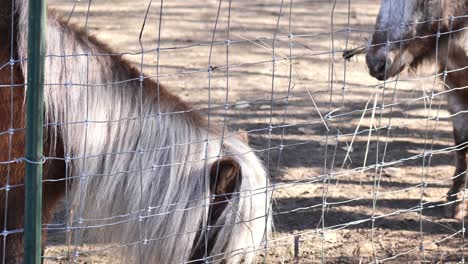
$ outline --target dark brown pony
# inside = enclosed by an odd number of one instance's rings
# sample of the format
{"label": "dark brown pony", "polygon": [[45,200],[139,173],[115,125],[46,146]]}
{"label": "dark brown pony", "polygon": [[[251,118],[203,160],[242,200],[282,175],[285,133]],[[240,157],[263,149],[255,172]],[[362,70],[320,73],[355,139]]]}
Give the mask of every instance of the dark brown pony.
{"label": "dark brown pony", "polygon": [[468,57],[463,43],[468,22],[468,2],[464,0],[382,0],[380,10],[373,35],[366,55],[366,59],[370,74],[380,80],[386,80],[398,74],[407,67],[414,68],[420,65],[424,61],[431,59],[438,62],[440,78],[444,83],[445,87],[450,90],[448,97],[449,110],[452,115],[454,139],[457,147],[455,176],[452,188],[448,191],[448,200],[453,202],[454,207],[450,213],[452,217],[460,219],[466,215],[463,205],[467,198],[463,196],[466,185],[467,164],[466,157],[466,148],[468,144],[468,114],[462,112],[468,110]]}
{"label": "dark brown pony", "polygon": [[[123,262],[158,263],[200,262],[222,260],[227,263],[237,263],[242,257],[246,263],[254,262],[255,250],[267,235],[270,227],[268,179],[262,164],[243,138],[208,123],[203,116],[162,86],[144,76],[119,56],[101,54],[117,54],[103,44],[52,15],[47,20],[47,56],[45,66],[45,114],[48,125],[45,131],[44,155],[46,155],[43,190],[43,224],[49,224],[57,204],[64,196],[66,189],[70,192],[70,206],[75,211],[74,216],[63,230],[79,242],[86,237],[97,241],[119,245]],[[24,181],[25,119],[24,112],[27,41],[27,0],[16,0],[14,8],[10,0],[0,1],[0,223],[3,233],[0,251],[0,262],[5,263],[23,263]],[[43,246],[46,240],[46,230],[43,231]],[[79,250],[73,254],[79,257]]]}

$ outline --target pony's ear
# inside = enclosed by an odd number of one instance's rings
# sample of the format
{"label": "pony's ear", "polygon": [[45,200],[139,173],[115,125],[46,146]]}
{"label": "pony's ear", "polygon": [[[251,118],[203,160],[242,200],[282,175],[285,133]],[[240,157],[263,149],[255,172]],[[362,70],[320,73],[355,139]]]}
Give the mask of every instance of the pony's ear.
{"label": "pony's ear", "polygon": [[[203,259],[205,255],[205,252],[211,252],[212,249],[217,238],[218,233],[222,226],[216,225],[216,222],[226,209],[236,190],[238,190],[242,180],[241,169],[240,164],[230,157],[224,157],[213,163],[210,169],[210,182],[211,194],[215,195],[210,205],[209,210],[207,226],[212,226],[212,228],[206,231],[209,237],[207,242],[205,239],[207,237],[202,233],[203,229],[200,229],[197,235],[196,243],[190,259],[193,260],[198,260]],[[201,263],[199,260],[198,261],[193,263]]]}
{"label": "pony's ear", "polygon": [[247,144],[249,143],[248,134],[245,130],[240,130],[242,129],[238,130],[238,134],[240,138],[241,139],[247,143]]}
{"label": "pony's ear", "polygon": [[228,157],[217,160],[212,166],[210,173],[210,185],[212,193],[215,195],[215,202],[219,202],[227,200],[231,198],[233,192],[235,192],[236,188],[242,182],[241,168],[239,164],[232,158]]}

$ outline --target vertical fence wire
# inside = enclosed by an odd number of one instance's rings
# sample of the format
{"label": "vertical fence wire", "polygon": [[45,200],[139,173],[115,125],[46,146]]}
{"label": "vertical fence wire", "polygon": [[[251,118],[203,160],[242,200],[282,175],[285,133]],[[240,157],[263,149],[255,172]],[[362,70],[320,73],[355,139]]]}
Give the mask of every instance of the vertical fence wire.
{"label": "vertical fence wire", "polygon": [[[140,14],[143,21],[139,30],[137,51],[96,54],[91,48],[82,54],[49,54],[63,60],[64,84],[45,84],[52,90],[61,85],[66,91],[64,121],[55,123],[63,134],[64,157],[52,157],[65,161],[64,179],[40,179],[41,169],[46,159],[42,153],[43,114],[42,91],[36,84],[43,84],[44,46],[37,31],[29,31],[27,114],[26,192],[25,259],[28,263],[39,263],[41,251],[41,230],[64,232],[66,251],[47,254],[67,255],[67,261],[81,261],[91,255],[122,250],[133,247],[139,249],[137,262],[145,264],[152,245],[174,238],[199,237],[191,246],[203,241],[201,259],[189,259],[184,263],[209,263],[253,252],[256,262],[271,263],[285,260],[310,262],[367,261],[377,263],[393,260],[427,262],[442,257],[428,246],[435,245],[450,253],[447,259],[465,262],[465,219],[456,222],[433,211],[461,202],[465,212],[466,183],[453,201],[438,192],[463,174],[437,179],[430,173],[452,170],[447,156],[467,145],[451,146],[444,126],[452,116],[466,114],[467,108],[447,115],[444,111],[444,97],[467,87],[449,87],[439,92],[436,78],[445,84],[450,70],[437,68],[441,60],[449,60],[455,18],[449,18],[447,51],[439,53],[446,43],[440,43],[443,16],[431,18],[438,29],[437,36],[431,36],[435,42],[435,59],[430,75],[397,73],[392,79],[377,82],[358,73],[367,71],[361,59],[340,61],[339,55],[350,50],[358,33],[367,36],[379,30],[353,14],[362,1],[333,0],[313,12],[302,12],[315,3],[272,1],[267,5],[247,3],[247,9],[232,1],[190,7],[211,15],[200,19],[204,28],[189,28],[200,21],[189,17],[175,18],[177,3],[160,1],[158,8],[149,0],[143,8],[128,11]],[[216,197],[210,192],[219,178],[210,179],[210,160],[230,156],[224,145],[233,137],[242,137],[244,133],[230,130],[231,126],[243,130],[256,147],[250,151],[260,157],[271,177],[255,189],[235,193],[241,198],[266,197],[261,219],[265,223],[264,238],[261,244],[213,255],[210,241],[220,227],[209,221],[213,216],[212,205]],[[118,152],[92,153],[92,132],[97,125],[116,126],[131,119],[140,130],[134,137],[143,138],[150,127],[145,120],[156,117],[158,127],[165,125],[164,118],[173,119],[193,112],[201,112],[206,118],[204,138],[150,149],[139,141],[124,153],[134,157],[135,166],[105,175],[98,169],[88,169],[97,157],[122,155]],[[199,200],[179,202],[153,205],[153,184],[144,180],[147,171],[159,166],[173,167],[204,162],[204,187]],[[86,180],[131,173],[136,176],[126,180],[139,186],[139,204],[133,212],[120,212],[97,219],[87,218]],[[138,115],[115,120],[93,120],[93,90],[134,82],[139,82],[135,95]],[[95,83],[91,77],[95,60],[123,55],[137,58],[138,80],[115,80],[111,83]],[[42,205],[40,197],[42,183],[65,180],[64,223],[40,223]],[[167,232],[167,237],[151,237],[154,219],[174,214],[187,215],[198,209],[202,210],[203,220],[193,233]],[[179,79],[193,81],[190,87],[208,81],[191,94],[207,91],[205,100],[199,93],[185,99],[195,105],[181,111],[161,109],[160,82],[176,83],[174,90],[182,96]],[[180,158],[180,163],[146,165],[142,154],[176,148],[185,145],[204,145],[201,159]],[[86,234],[101,229],[114,228],[131,223],[137,223],[136,241],[120,240],[112,243],[87,247]],[[91,0],[84,9],[75,1],[65,20],[71,23],[73,14],[85,16],[84,36],[85,48],[93,45],[87,36],[98,28],[90,20]],[[85,89],[84,120],[71,120],[68,116],[69,109],[70,89]],[[11,163],[5,163],[3,234],[3,264],[8,246],[8,218]],[[74,157],[67,127],[83,125],[83,156]],[[392,28],[383,29],[388,53],[392,44],[402,55],[409,41],[403,33],[392,35]],[[65,61],[84,56],[86,60],[86,77],[79,83],[72,83],[73,71]],[[15,85],[13,78],[15,63],[10,66],[10,85],[0,83],[0,89],[10,88],[10,110],[9,131],[15,132],[13,100]],[[155,80],[155,112],[149,115],[146,110],[146,79]],[[179,19],[180,31],[190,29],[195,40],[181,41],[170,26],[174,19]],[[45,23],[45,3],[40,1],[28,6],[41,14],[40,23],[29,23],[35,30]],[[14,18],[12,14],[10,61],[15,61]],[[231,227],[249,224],[259,219],[240,220],[238,214]],[[156,30],[150,34],[152,47],[147,47],[144,36],[150,27]],[[13,133],[9,133],[8,161],[12,160]],[[389,175],[389,169],[401,169],[408,177]],[[267,236],[270,219],[277,226],[272,235]],[[364,18],[378,10],[358,10]],[[428,94],[420,85],[433,81]],[[439,233],[433,235],[427,224],[437,226]],[[157,23],[153,25],[152,11],[157,8]],[[251,82],[246,81],[252,75],[263,76]],[[208,69],[198,62],[208,58]],[[145,76],[145,71],[154,67],[155,73]],[[459,248],[460,252],[452,252],[446,245]],[[185,53],[184,65],[176,60]],[[163,54],[174,60],[160,61]],[[81,171],[75,171],[72,164],[78,164]],[[271,195],[277,200],[271,204],[268,199]],[[163,36],[162,29],[168,27],[167,36]],[[29,134],[33,129],[36,134],[33,140]],[[258,17],[249,22],[252,13]],[[235,211],[233,202],[227,206]],[[406,14],[391,14],[400,18]],[[221,30],[225,34],[218,40]],[[366,253],[361,252],[369,244]]]}
{"label": "vertical fence wire", "polygon": [[[10,94],[10,98],[9,102],[10,106],[9,127],[9,132],[10,130],[8,141],[8,160],[12,160],[12,150],[14,127],[14,83],[14,76],[15,56],[15,51],[14,53],[15,46],[14,35],[15,37],[14,16],[15,5],[14,1],[11,4],[10,15],[11,15],[10,26],[10,53],[9,60],[10,68],[9,66],[10,74],[10,85],[9,90]],[[4,221],[2,229],[2,263],[4,264],[6,261],[6,256],[7,238],[8,230],[7,226],[8,212],[8,204],[10,187],[11,164],[7,164],[6,180],[5,187],[4,211],[3,220]]]}

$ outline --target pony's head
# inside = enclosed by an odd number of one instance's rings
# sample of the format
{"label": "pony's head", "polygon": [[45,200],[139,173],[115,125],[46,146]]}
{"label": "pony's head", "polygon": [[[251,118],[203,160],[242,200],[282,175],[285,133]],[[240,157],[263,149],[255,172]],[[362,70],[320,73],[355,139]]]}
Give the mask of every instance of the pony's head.
{"label": "pony's head", "polygon": [[271,194],[268,188],[269,183],[265,169],[254,151],[248,144],[248,135],[244,130],[225,137],[222,143],[222,155],[218,156],[220,146],[212,143],[208,149],[209,156],[218,157],[208,163],[208,172],[211,198],[207,218],[207,223],[203,223],[204,227],[200,228],[194,243],[190,259],[196,263],[202,263],[207,253],[210,259],[215,260],[230,259],[225,263],[237,263],[242,259],[247,263],[253,262],[255,258],[255,249],[261,246],[263,240],[269,233],[271,226],[271,213],[269,209]]}
{"label": "pony's head", "polygon": [[412,67],[417,65],[425,58],[431,57],[435,49],[435,38],[438,32],[444,32],[449,31],[449,19],[451,8],[450,1],[442,0],[435,1],[431,0],[381,0],[381,4],[375,27],[366,56],[366,60],[369,71],[372,76],[380,80],[385,80],[395,76],[405,69],[408,66]]}

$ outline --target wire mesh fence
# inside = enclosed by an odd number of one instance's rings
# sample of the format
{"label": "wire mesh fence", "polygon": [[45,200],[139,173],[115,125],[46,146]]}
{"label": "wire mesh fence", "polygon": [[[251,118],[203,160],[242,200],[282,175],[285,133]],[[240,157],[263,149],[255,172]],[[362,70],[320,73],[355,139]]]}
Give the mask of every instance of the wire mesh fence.
{"label": "wire mesh fence", "polygon": [[[465,263],[465,227],[467,119],[468,102],[466,74],[468,65],[464,37],[468,15],[464,1],[379,1],[373,0],[281,1],[151,1],[74,1],[52,0],[49,5],[46,39],[43,210],[44,250],[41,258],[48,263],[209,263],[213,262],[280,263],[444,262]],[[27,59],[25,1],[0,3],[2,39],[0,45],[0,143],[4,150],[0,153],[2,205],[2,263],[22,262],[24,145],[24,102]]]}

